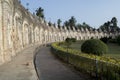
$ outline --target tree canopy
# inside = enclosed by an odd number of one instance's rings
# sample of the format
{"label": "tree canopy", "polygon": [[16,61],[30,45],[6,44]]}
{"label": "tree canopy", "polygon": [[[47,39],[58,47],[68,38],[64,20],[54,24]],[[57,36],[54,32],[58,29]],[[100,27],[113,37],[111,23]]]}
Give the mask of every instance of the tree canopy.
{"label": "tree canopy", "polygon": [[69,29],[68,27],[70,27],[72,30],[74,26],[75,28],[77,20],[76,19],[74,16],[70,16],[72,17],[68,20],[64,22],[64,26],[65,26]]}
{"label": "tree canopy", "polygon": [[58,19],[57,22],[59,29],[61,25],[62,20],[61,22],[61,19]]}
{"label": "tree canopy", "polygon": [[118,25],[117,27],[117,22],[118,22],[116,17],[114,17],[110,20],[112,21],[108,21],[104,23],[104,24],[100,26],[100,28],[102,31],[113,32],[120,30],[119,29]]}
{"label": "tree canopy", "polygon": [[36,15],[40,18],[44,18],[44,8],[43,10],[40,6],[36,11]]}
{"label": "tree canopy", "polygon": [[74,16],[70,16],[72,17],[69,19],[69,26],[72,27],[74,26],[75,28],[77,20],[76,19]]}
{"label": "tree canopy", "polygon": [[118,22],[116,17],[113,17],[111,21],[111,22],[113,25],[113,27],[117,27],[117,22]]}

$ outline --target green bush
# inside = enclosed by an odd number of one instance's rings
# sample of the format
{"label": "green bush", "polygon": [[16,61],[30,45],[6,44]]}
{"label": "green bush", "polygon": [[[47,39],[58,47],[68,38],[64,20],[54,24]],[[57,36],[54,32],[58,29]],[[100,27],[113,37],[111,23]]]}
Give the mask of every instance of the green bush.
{"label": "green bush", "polygon": [[67,43],[72,42],[76,42],[76,38],[67,38],[66,37],[65,42],[69,42]]}
{"label": "green bush", "polygon": [[70,47],[70,45],[74,42],[76,42],[76,38],[66,38],[65,40],[65,44],[69,49]]}
{"label": "green bush", "polygon": [[72,43],[71,38],[66,38],[65,43],[65,45],[68,47],[66,48],[70,48],[70,46]]}
{"label": "green bush", "polygon": [[71,41],[71,39],[70,38],[67,38],[66,37],[65,42],[70,43]]}
{"label": "green bush", "polygon": [[76,38],[71,38],[72,43],[73,42],[76,42]]}
{"label": "green bush", "polygon": [[[92,54],[84,54],[79,51],[80,50],[73,49],[69,49],[67,50],[66,48],[59,46],[59,43],[53,43],[51,46],[52,53],[53,53],[61,59],[73,65],[78,70],[85,72],[89,74],[93,74],[96,73],[96,63],[95,58],[98,62],[97,61],[98,67],[98,76],[102,78],[102,80],[120,80],[120,60],[118,59],[108,57],[100,56],[96,56]],[[96,76],[94,75],[90,75],[94,77]]]}
{"label": "green bush", "polygon": [[117,42],[120,46],[120,35],[118,36],[117,36],[116,40],[117,38]]}
{"label": "green bush", "polygon": [[115,39],[111,39],[110,38],[109,43],[117,43],[116,37]]}
{"label": "green bush", "polygon": [[81,47],[81,51],[84,53],[93,54],[97,55],[101,55],[107,53],[108,52],[108,48],[107,45],[100,40],[96,39],[90,39],[92,40],[88,40],[83,43]]}
{"label": "green bush", "polygon": [[99,39],[105,43],[107,43],[109,40],[110,39],[112,38],[102,37],[104,38]]}

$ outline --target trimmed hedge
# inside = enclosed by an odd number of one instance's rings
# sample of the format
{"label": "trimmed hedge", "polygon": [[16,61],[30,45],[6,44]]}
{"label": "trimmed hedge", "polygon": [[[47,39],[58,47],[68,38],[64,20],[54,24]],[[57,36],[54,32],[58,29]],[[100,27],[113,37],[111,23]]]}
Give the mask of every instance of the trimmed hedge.
{"label": "trimmed hedge", "polygon": [[96,39],[90,39],[92,40],[88,40],[83,43],[81,47],[81,51],[85,53],[97,55],[103,55],[103,54],[108,52],[108,48],[107,45],[100,40]]}
{"label": "trimmed hedge", "polygon": [[74,66],[79,70],[90,74],[91,76],[95,76],[96,70],[96,60],[97,62],[98,68],[97,72],[99,79],[104,80],[120,80],[120,60],[118,59],[114,59],[109,57],[97,56],[90,54],[84,54],[77,50],[71,49],[66,49],[57,45],[60,43],[53,43],[51,49],[53,53],[57,55],[57,56],[65,61],[66,61]]}

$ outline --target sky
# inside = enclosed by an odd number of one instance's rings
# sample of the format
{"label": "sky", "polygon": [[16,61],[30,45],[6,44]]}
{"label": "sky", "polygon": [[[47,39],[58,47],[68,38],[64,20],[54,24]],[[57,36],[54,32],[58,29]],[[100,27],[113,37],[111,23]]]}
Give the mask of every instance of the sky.
{"label": "sky", "polygon": [[120,26],[120,0],[21,0],[21,2],[26,9],[27,7],[27,5],[25,4],[29,3],[28,7],[30,12],[33,13],[37,8],[42,7],[44,10],[45,19],[48,21],[51,21],[52,23],[56,23],[58,19],[61,19],[63,23],[64,22],[69,19],[70,19],[72,15],[73,16],[76,18],[77,22],[78,23],[83,24],[81,23],[85,22],[91,26],[95,28],[99,28],[98,27],[106,22],[111,20],[113,18],[111,17],[116,17],[118,21],[118,26]]}

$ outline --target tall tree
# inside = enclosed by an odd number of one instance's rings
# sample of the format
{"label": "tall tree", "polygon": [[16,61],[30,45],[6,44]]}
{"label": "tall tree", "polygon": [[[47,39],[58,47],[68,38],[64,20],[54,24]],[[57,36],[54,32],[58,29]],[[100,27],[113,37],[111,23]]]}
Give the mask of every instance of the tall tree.
{"label": "tall tree", "polygon": [[29,7],[29,3],[27,3],[26,2],[27,10],[29,10],[28,5]]}
{"label": "tall tree", "polygon": [[114,17],[110,20],[112,21],[109,21],[105,22],[101,27],[100,25],[100,29],[104,30],[102,31],[114,32],[119,31],[119,27],[117,26],[117,22],[118,22],[116,17]]}
{"label": "tall tree", "polygon": [[83,22],[81,26],[85,29],[88,29],[90,31],[94,30],[93,29],[90,25],[84,22]]}
{"label": "tall tree", "polygon": [[113,25],[113,27],[117,27],[117,22],[118,22],[116,17],[113,17],[111,21],[111,22]]}
{"label": "tall tree", "polygon": [[69,18],[69,23],[70,27],[74,26],[75,27],[76,26],[76,22],[77,22],[75,17],[73,16],[71,16],[70,20]]}
{"label": "tall tree", "polygon": [[40,6],[36,11],[36,14],[39,18],[43,18],[44,20],[44,8],[43,10]]}
{"label": "tall tree", "polygon": [[69,22],[67,21],[65,21],[63,25],[66,26],[67,29],[70,29],[68,28],[69,26]]}
{"label": "tall tree", "polygon": [[82,26],[85,28],[90,28],[90,26],[84,22],[83,22]]}
{"label": "tall tree", "polygon": [[110,31],[111,23],[112,22],[108,21],[106,22],[101,26],[100,27],[101,30],[104,31]]}
{"label": "tall tree", "polygon": [[82,26],[79,22],[76,26],[77,28],[81,28]]}
{"label": "tall tree", "polygon": [[57,22],[59,29],[61,25],[62,20],[61,22],[61,19],[58,19]]}
{"label": "tall tree", "polygon": [[52,26],[52,24],[49,20],[48,25],[51,26]]}
{"label": "tall tree", "polygon": [[64,26],[68,27],[69,26],[69,22],[67,21],[65,21],[64,24]]}
{"label": "tall tree", "polygon": [[75,27],[76,27],[76,23],[77,21],[75,17],[74,16],[70,16],[72,17],[67,21],[64,22],[64,26],[66,26],[69,30],[69,26],[72,30],[74,26]]}

